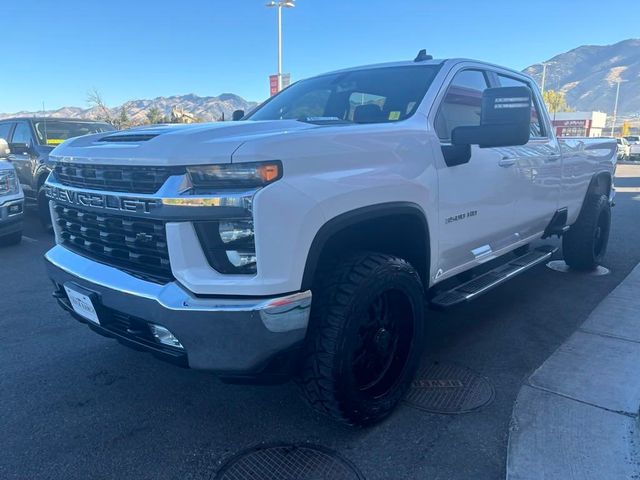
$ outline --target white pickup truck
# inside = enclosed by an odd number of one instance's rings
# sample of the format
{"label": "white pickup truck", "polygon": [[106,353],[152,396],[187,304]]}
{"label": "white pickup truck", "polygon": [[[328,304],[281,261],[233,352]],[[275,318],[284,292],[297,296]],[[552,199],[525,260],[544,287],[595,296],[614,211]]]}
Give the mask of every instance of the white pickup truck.
{"label": "white pickup truck", "polygon": [[[435,60],[421,51],[416,60],[354,68],[298,81],[237,122],[182,126],[168,125],[92,135],[66,141],[50,154],[56,165],[46,184],[57,243],[45,256],[59,304],[95,331],[184,366],[213,371],[229,382],[276,381],[295,376],[311,406],[347,423],[365,425],[381,420],[395,408],[410,384],[422,355],[426,303],[442,309],[471,299],[550,257],[554,248],[527,248],[532,242],[554,235],[562,236],[564,259],[574,269],[593,269],[602,259],[608,242],[616,150],[615,140],[556,139],[535,81],[522,73],[482,62],[461,59]],[[490,261],[491,271],[475,274]]]}

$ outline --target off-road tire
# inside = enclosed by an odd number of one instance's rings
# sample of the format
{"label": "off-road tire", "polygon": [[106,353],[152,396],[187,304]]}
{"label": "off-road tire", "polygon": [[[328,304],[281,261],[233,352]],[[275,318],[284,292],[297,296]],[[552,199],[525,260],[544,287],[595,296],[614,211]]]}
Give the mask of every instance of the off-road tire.
{"label": "off-road tire", "polygon": [[37,203],[37,211],[39,220],[42,227],[45,231],[52,231],[52,221],[49,206],[49,200],[46,194],[44,186],[41,186],[38,192]]}
{"label": "off-road tire", "polygon": [[[313,408],[349,425],[366,426],[377,422],[389,415],[403,398],[412,381],[419,364],[423,348],[425,315],[423,285],[417,272],[407,261],[394,256],[376,253],[358,253],[328,269],[321,276],[318,287],[313,289],[312,309],[302,365],[297,380],[304,396]],[[393,369],[389,368],[388,380],[391,384],[386,391],[377,395],[368,392],[359,385],[355,366],[356,344],[364,345],[362,329],[370,323],[371,310],[378,299],[394,297],[403,308],[393,308],[394,304],[387,301],[383,315],[393,311],[410,313],[406,315],[401,313],[388,318],[396,318],[404,340],[393,343],[394,352],[389,356],[392,367],[397,362]],[[400,345],[408,346],[401,350]]]}
{"label": "off-road tire", "polygon": [[565,262],[570,268],[580,271],[589,271],[595,269],[602,261],[606,252],[610,230],[611,216],[610,204],[606,195],[590,194],[586,198],[581,211],[576,221],[563,236],[563,253]]}
{"label": "off-road tire", "polygon": [[20,232],[16,232],[0,237],[0,246],[9,246],[16,245],[20,243],[22,239],[22,231],[18,231]]}

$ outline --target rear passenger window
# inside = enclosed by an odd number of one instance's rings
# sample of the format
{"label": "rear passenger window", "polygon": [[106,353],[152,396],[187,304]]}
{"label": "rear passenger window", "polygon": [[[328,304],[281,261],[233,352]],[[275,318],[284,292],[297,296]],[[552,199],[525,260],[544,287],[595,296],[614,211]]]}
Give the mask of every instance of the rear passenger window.
{"label": "rear passenger window", "polygon": [[479,126],[480,122],[482,95],[487,86],[486,78],[483,72],[479,70],[464,70],[457,73],[453,79],[442,102],[435,121],[435,128],[438,136],[442,141],[450,140],[452,130],[459,126]]}
{"label": "rear passenger window", "polygon": [[[537,105],[536,96],[532,93],[532,105],[530,129],[530,133],[531,137],[541,137],[545,136],[544,130],[542,126],[541,117],[539,113],[539,106]],[[525,86],[530,89],[531,89],[530,85],[526,82],[499,74],[498,76],[501,87]]]}
{"label": "rear passenger window", "polygon": [[9,134],[11,127],[12,123],[3,123],[5,124],[0,124],[0,138],[5,140],[5,141],[9,142]]}

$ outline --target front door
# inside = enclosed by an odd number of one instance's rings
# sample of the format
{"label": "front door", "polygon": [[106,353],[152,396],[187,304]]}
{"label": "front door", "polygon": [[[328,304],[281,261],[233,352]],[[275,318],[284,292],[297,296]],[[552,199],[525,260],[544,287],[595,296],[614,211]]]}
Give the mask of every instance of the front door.
{"label": "front door", "polygon": [[[499,148],[480,148],[474,144],[471,148],[471,158],[466,164],[448,165],[444,156],[440,158],[438,170],[439,192],[439,262],[436,277],[445,278],[473,266],[494,258],[497,253],[519,241],[514,223],[515,219],[514,204],[518,194],[516,190],[516,171],[511,166],[511,160]],[[489,84],[487,72],[480,69],[471,68],[458,71],[453,78],[442,100],[435,117],[435,129],[443,147],[450,145],[451,132],[455,127],[479,125],[482,94]]]}
{"label": "front door", "polygon": [[21,121],[16,124],[11,141],[10,142],[12,151],[8,159],[13,163],[18,175],[20,181],[27,196],[34,197],[34,193],[32,187],[32,170],[35,159],[34,141],[30,126],[27,122]]}

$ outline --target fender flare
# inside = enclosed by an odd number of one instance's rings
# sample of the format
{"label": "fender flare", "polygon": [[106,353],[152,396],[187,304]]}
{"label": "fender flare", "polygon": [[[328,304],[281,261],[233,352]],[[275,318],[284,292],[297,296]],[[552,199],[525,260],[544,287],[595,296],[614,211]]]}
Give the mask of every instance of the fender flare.
{"label": "fender flare", "polygon": [[390,202],[367,206],[348,211],[330,219],[318,230],[312,242],[306,259],[301,288],[303,291],[311,288],[318,266],[319,260],[326,245],[335,235],[349,227],[379,218],[401,216],[410,216],[419,221],[423,229],[425,241],[426,265],[416,266],[419,270],[425,269],[427,283],[429,278],[431,256],[429,227],[425,212],[419,205],[411,202]]}

